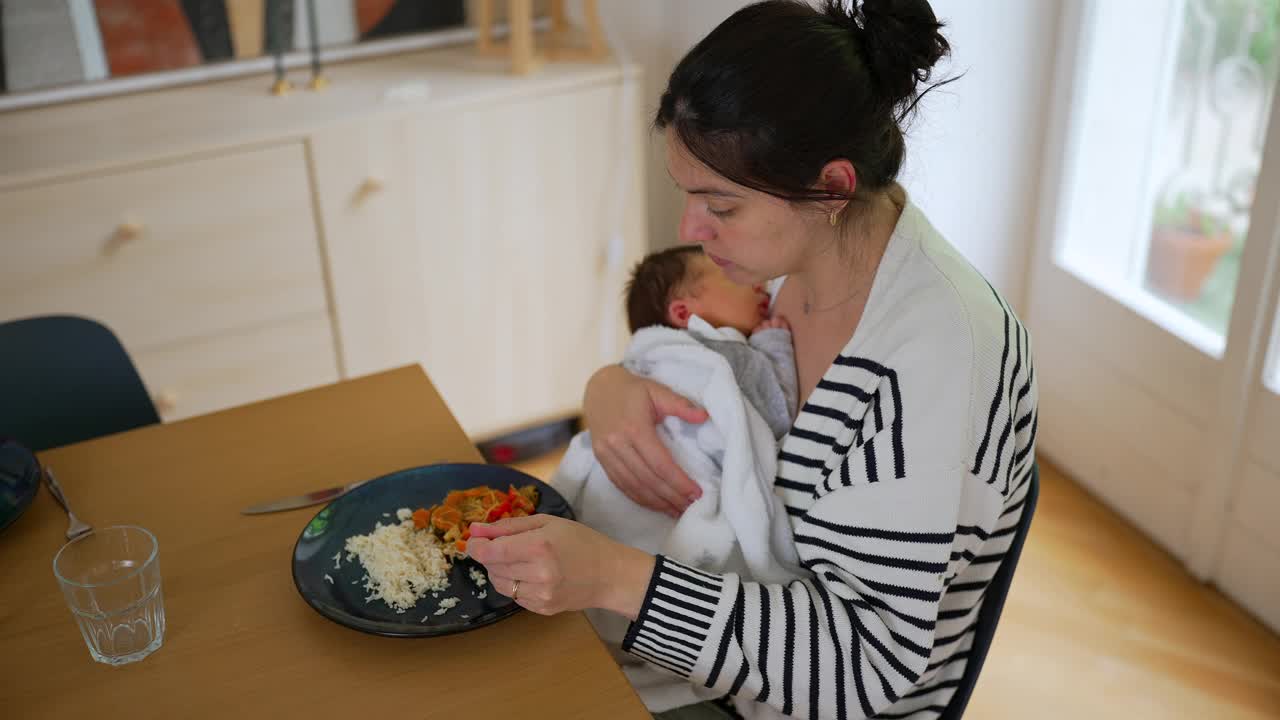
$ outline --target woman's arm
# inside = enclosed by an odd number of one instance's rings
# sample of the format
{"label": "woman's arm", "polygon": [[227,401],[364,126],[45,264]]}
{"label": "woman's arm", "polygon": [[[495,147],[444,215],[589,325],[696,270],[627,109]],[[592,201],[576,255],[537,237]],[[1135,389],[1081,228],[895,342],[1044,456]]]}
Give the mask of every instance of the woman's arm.
{"label": "woman's arm", "polygon": [[[783,585],[748,582],[733,574],[710,574],[660,555],[638,617],[624,640],[623,649],[692,682],[799,717],[860,718],[875,716],[905,697],[921,692],[945,694],[952,685],[934,688],[928,678],[965,639],[965,632],[940,633],[945,621],[941,606],[956,533],[961,471],[954,469],[932,478],[903,478],[838,488],[818,499],[796,526],[795,538],[802,563],[812,576]],[[835,472],[856,474],[857,456]],[[982,597],[977,591],[970,596],[975,607]]]}
{"label": "woman's arm", "polygon": [[708,417],[706,411],[659,383],[633,374],[618,364],[598,370],[588,383],[584,398],[584,419],[592,435],[592,447],[597,459],[612,482],[633,501],[645,507],[677,517],[700,495],[700,489],[676,463],[657,435],[656,425],[668,416],[675,416],[691,423],[705,422]]}
{"label": "woman's arm", "polygon": [[[802,563],[813,575],[784,585],[747,582],[733,574],[711,574],[662,556],[655,557],[620,544],[576,522],[549,516],[517,518],[486,525],[473,523],[468,553],[487,568],[496,591],[511,596],[518,580],[517,603],[542,615],[596,607],[634,618],[622,648],[691,682],[770,706],[795,717],[854,718],[874,716],[903,698],[928,704],[955,685],[947,679],[925,679],[959,653],[972,617],[982,597],[982,587],[950,588],[973,607],[942,613],[941,605],[949,573],[971,562],[952,556],[956,535],[980,532],[992,538],[972,561],[994,570],[1011,535],[996,528],[957,527],[961,469],[952,468],[927,477],[886,478],[871,484],[858,474],[866,459],[858,454],[833,473],[834,478],[849,477],[854,485],[829,487],[797,524],[795,538]],[[1017,515],[999,519],[1016,525]]]}

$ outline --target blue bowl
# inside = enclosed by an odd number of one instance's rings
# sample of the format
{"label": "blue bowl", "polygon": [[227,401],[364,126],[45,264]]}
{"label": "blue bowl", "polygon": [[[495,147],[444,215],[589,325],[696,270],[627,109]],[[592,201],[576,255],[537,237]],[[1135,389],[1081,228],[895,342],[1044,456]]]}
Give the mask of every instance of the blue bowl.
{"label": "blue bowl", "polygon": [[[364,601],[368,593],[359,580],[366,574],[358,559],[346,560],[345,544],[348,537],[370,533],[378,522],[386,525],[398,522],[395,515],[398,508],[421,509],[441,502],[450,491],[485,485],[505,491],[510,486],[536,485],[540,494],[536,512],[573,519],[573,512],[565,499],[548,485],[524,473],[504,466],[473,464],[438,464],[402,470],[373,480],[338,498],[316,514],[303,530],[295,546],[293,556],[293,580],[303,599],[323,616],[343,626],[371,634],[394,637],[430,637],[462,632],[494,623],[521,609],[513,600],[495,591],[490,583],[479,588],[470,576],[472,568],[484,573],[484,567],[467,558],[456,559],[449,573],[449,587],[434,598],[430,592],[404,613],[398,613],[382,600]],[[448,598],[459,598],[458,604],[438,616],[439,602]],[[342,552],[340,564],[333,557]]]}

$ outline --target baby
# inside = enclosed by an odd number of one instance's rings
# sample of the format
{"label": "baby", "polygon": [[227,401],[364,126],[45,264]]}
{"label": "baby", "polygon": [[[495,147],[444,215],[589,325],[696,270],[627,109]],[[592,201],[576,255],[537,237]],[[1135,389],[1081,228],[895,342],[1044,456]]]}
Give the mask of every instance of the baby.
{"label": "baby", "polygon": [[[769,317],[770,299],[762,288],[734,284],[698,247],[684,246],[651,254],[635,267],[625,301],[633,335],[622,364],[631,371],[661,383],[706,408],[710,419],[698,425],[667,417],[656,430],[677,463],[699,486],[703,494],[677,519],[638,506],[616,488],[594,457],[589,432],[575,437],[551,482],[571,503],[579,520],[626,544],[718,573],[734,572],[758,582],[784,582],[801,575],[786,512],[773,491],[778,441],[788,432],[797,409],[797,380],[790,329],[782,317]],[[647,665],[619,650],[628,626],[627,619],[598,609],[586,613],[651,711],[656,712],[697,702],[711,693]]]}
{"label": "baby", "polygon": [[637,265],[628,284],[626,304],[630,329],[634,333],[652,325],[687,330],[694,339],[727,358],[743,393],[768,424],[777,440],[787,433],[797,410],[798,384],[790,329],[784,317],[770,317],[770,299],[763,287],[734,284],[697,246],[680,246],[648,255]]}

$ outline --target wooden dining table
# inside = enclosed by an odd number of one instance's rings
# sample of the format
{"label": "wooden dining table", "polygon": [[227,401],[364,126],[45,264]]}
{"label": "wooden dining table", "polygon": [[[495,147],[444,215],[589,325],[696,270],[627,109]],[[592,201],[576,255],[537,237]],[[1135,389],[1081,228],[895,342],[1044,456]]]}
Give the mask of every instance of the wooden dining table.
{"label": "wooden dining table", "polygon": [[491,625],[449,636],[420,639],[387,638],[357,632],[324,619],[301,599],[290,576],[293,544],[318,507],[247,517],[239,510],[255,503],[370,478],[403,468],[441,462],[483,462],[421,367],[411,366],[178,422],[151,426],[40,453],[40,460],[54,469],[76,514],[97,527],[131,523],[151,530],[157,538],[167,625],[162,648],[141,661],[117,668],[92,661],[52,573],[52,558],[65,540],[66,516],[43,489],[23,516],[0,535],[0,718],[356,718],[650,718],[644,707],[581,612],[546,617],[523,611]]}

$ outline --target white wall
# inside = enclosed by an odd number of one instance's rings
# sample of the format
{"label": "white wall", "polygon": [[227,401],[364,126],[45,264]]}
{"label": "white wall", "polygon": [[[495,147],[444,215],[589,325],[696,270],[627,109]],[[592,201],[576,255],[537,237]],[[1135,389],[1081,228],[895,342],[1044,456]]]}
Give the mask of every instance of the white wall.
{"label": "white wall", "polygon": [[962,79],[926,97],[908,137],[908,158],[901,180],[935,225],[969,258],[1025,317],[1027,305],[1026,296],[1040,190],[1043,149],[1048,125],[1049,89],[1057,33],[1058,3],[1017,0],[985,0],[981,4],[959,0],[932,0],[936,15],[948,24],[944,33],[952,46],[952,59],[937,70],[940,78],[964,72]]}
{"label": "white wall", "polygon": [[[962,0],[933,0],[934,11],[949,25],[946,34],[953,47],[953,60],[939,69],[939,77],[965,71],[964,78],[928,97],[908,135],[908,160],[902,175],[903,183],[934,222],[1019,310],[1023,310],[1039,188],[1041,160],[1048,110],[1048,89],[1058,13],[1057,3],[996,0],[975,3]],[[667,76],[680,56],[729,14],[748,3],[744,0],[652,0],[640,3],[629,0],[602,0],[601,14],[646,69],[646,118],[650,119]],[[653,141],[647,169],[652,247],[673,244],[681,204],[664,169],[661,146]]]}
{"label": "white wall", "polygon": [[[616,50],[619,43],[629,58],[641,64],[644,69],[641,116],[646,129],[650,127],[668,76],[679,56],[687,47],[674,45],[669,27],[670,8],[680,5],[669,0],[599,0],[600,14]],[[678,198],[673,184],[665,170],[664,150],[659,137],[650,132],[645,135],[650,144],[645,171],[650,248],[666,247],[674,243],[676,222],[679,213]],[[570,3],[570,9],[576,9],[576,4]]]}

